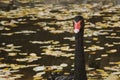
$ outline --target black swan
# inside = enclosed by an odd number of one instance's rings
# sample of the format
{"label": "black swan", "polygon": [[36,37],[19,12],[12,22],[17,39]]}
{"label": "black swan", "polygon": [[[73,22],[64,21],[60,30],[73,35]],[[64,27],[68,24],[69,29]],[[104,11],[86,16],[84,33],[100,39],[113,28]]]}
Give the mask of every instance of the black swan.
{"label": "black swan", "polygon": [[70,76],[72,75],[68,76],[62,76],[56,73],[53,73],[48,80],[87,80],[87,77],[85,67],[85,61],[84,54],[85,56],[84,51],[83,39],[84,31],[84,20],[82,16],[76,16],[74,19],[73,23],[74,27],[75,37],[75,46],[76,44],[75,49],[75,62],[74,66],[75,64],[74,70],[75,68],[74,73],[74,75]]}
{"label": "black swan", "polygon": [[85,56],[84,51],[83,39],[84,31],[84,20],[82,16],[76,16],[74,20],[74,25],[75,39],[75,46],[76,44],[75,49],[75,65],[74,69],[75,67],[74,80],[87,80],[86,72],[85,67],[85,61],[84,54]]}

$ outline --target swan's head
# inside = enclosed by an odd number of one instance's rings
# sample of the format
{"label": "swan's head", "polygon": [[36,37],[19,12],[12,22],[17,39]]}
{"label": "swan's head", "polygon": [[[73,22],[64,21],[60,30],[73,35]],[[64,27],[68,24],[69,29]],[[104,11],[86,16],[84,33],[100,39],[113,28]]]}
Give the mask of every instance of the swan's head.
{"label": "swan's head", "polygon": [[78,33],[80,30],[82,26],[83,17],[79,16],[76,16],[74,19],[73,23],[74,25],[74,33]]}

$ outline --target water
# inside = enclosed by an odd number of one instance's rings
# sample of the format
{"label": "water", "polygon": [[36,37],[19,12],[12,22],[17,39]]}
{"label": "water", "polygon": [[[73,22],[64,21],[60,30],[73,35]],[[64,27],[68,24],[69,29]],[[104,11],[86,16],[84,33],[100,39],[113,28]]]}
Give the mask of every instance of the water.
{"label": "water", "polygon": [[[22,19],[25,19],[24,24],[19,23],[15,23],[17,24],[17,27],[4,26],[6,27],[4,28],[8,28],[11,30],[5,30],[5,29],[0,31],[0,50],[1,50],[0,54],[0,58],[1,64],[6,63],[4,64],[8,64],[27,65],[41,65],[50,66],[55,65],[59,65],[62,63],[67,63],[68,65],[67,67],[63,69],[62,73],[66,72],[71,73],[74,71],[70,69],[74,68],[70,65],[72,65],[74,60],[69,57],[63,56],[62,55],[66,54],[70,54],[70,53],[74,54],[74,39],[73,40],[65,39],[63,38],[70,37],[68,38],[74,37],[74,33],[68,32],[66,31],[62,33],[57,33],[55,34],[51,32],[49,32],[53,30],[46,30],[44,29],[46,26],[42,27],[38,26],[40,25],[35,25],[35,23],[40,22],[47,23],[47,27],[48,26],[52,28],[63,30],[65,30],[54,24],[48,24],[50,23],[55,22],[60,22],[73,21],[70,19],[66,20],[48,19],[41,18],[41,19],[34,20],[30,20],[30,18],[28,17],[22,17]],[[120,49],[119,51],[120,42],[119,44],[120,36],[119,38],[120,33],[120,29],[118,26],[116,27],[101,28],[97,27],[89,27],[88,29],[88,33],[90,30],[90,34],[96,31],[96,32],[100,32],[97,36],[93,35],[88,37],[89,33],[85,37],[85,48],[86,58],[86,62],[88,65],[88,66],[99,69],[103,69],[106,66],[112,66],[116,64],[109,64],[109,62],[116,62],[120,61]],[[22,78],[16,80],[33,80],[33,75],[37,74],[36,73],[33,69],[35,67],[29,67],[25,68],[20,68],[18,72],[12,74],[24,74]],[[114,15],[119,15],[119,13],[115,13],[117,12],[113,13],[103,13],[102,12],[103,16],[94,16],[87,20],[86,21],[94,24],[98,22],[102,22],[104,20],[103,18],[107,16],[108,17]],[[31,53],[35,53],[38,56],[43,58],[30,62],[26,61],[16,61],[16,59],[23,58],[25,58],[31,54]],[[65,53],[57,57],[51,54],[53,53],[54,55],[55,51],[57,51],[56,54],[59,53]],[[49,53],[50,55],[40,55],[43,53],[47,52],[46,49],[47,49],[52,53]],[[46,74],[42,76],[47,77],[48,77],[52,71],[46,71]],[[7,18],[1,18],[0,21],[6,20],[7,21],[11,21],[11,19]],[[18,55],[14,56],[9,56],[8,53],[15,53]],[[26,53],[26,55],[21,55],[18,53]],[[1,69],[8,68],[10,67],[1,67]],[[20,18],[13,18],[13,20],[17,20]],[[67,47],[69,46],[70,47],[66,50],[63,49]],[[103,54],[108,56],[103,57],[100,55],[104,55]],[[14,46],[16,46],[21,46],[18,48]],[[118,21],[113,21],[113,23],[116,22]],[[59,43],[54,43],[54,42],[58,42]],[[62,50],[61,47],[64,47]],[[73,50],[70,51],[70,49],[73,49]],[[36,43],[33,41],[37,41]],[[93,49],[97,48],[96,49],[96,50]],[[99,77],[98,75],[97,79]],[[112,25],[112,20],[111,23]],[[90,48],[93,47],[92,49]]]}

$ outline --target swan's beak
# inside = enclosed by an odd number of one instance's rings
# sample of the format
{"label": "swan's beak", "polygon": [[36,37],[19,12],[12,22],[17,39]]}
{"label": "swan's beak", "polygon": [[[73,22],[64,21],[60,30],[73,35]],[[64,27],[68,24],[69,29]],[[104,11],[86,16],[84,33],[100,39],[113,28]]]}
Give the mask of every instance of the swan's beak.
{"label": "swan's beak", "polygon": [[76,22],[75,20],[74,23],[74,33],[76,33],[76,34],[80,31],[81,25],[81,21]]}

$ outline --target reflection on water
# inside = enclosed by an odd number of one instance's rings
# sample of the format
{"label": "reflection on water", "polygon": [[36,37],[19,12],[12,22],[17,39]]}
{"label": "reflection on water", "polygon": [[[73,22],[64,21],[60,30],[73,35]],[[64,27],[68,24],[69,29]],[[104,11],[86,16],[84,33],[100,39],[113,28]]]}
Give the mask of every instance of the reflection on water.
{"label": "reflection on water", "polygon": [[[120,14],[120,7],[118,6],[115,7],[111,5],[104,6],[97,12],[92,12],[95,8],[93,7],[97,5],[86,5],[88,6],[83,5],[84,9],[78,8],[82,6],[76,5],[72,5],[67,7],[56,6],[54,9],[53,6],[49,5],[48,6],[42,5],[42,7],[38,7],[29,9],[21,8],[18,10],[9,12],[5,14],[2,14],[5,12],[1,12],[0,27],[0,66],[1,70],[0,71],[0,78],[3,78],[7,76],[8,79],[12,78],[14,80],[14,79],[23,80],[30,80],[39,79],[39,80],[47,78],[52,72],[56,72],[60,74],[68,75],[73,73],[74,69],[73,70],[74,64],[73,65],[74,59],[74,36],[72,24],[72,19],[75,15],[73,14],[79,14],[79,13],[85,17],[86,24],[85,28],[85,32],[84,39],[85,37],[84,45],[86,56],[86,65],[88,73],[88,77],[94,79],[98,80],[98,78],[104,79],[114,72],[119,75],[119,66],[120,56],[119,52],[120,52],[119,48],[120,44],[120,36],[119,38],[120,33],[119,22],[120,18],[118,17]],[[20,13],[16,14],[17,13],[20,9]]]}

